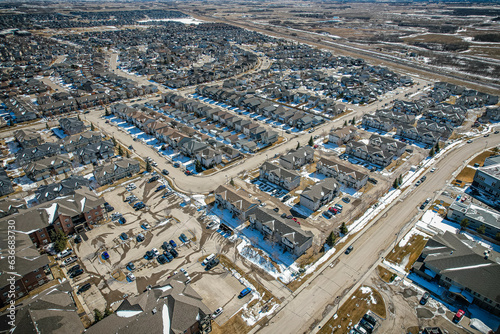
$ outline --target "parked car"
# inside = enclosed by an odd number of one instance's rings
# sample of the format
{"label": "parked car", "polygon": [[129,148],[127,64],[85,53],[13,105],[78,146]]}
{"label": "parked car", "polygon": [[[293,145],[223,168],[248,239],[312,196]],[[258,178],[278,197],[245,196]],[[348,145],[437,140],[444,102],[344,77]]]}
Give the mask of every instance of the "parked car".
{"label": "parked car", "polygon": [[169,175],[169,171],[165,169],[163,169],[162,172],[164,175]]}
{"label": "parked car", "polygon": [[76,270],[70,274],[70,278],[74,278],[79,276],[83,274],[84,272],[84,270],[83,269],[80,269]]}
{"label": "parked car", "polygon": [[156,175],[152,177],[148,180],[148,183],[151,183],[156,181],[160,178],[158,177],[160,176]]}
{"label": "parked car", "polygon": [[136,238],[137,242],[141,242],[145,240],[145,236],[141,233],[142,234],[138,234]]}
{"label": "parked car", "polygon": [[206,264],[208,263],[213,259],[215,258],[215,254],[213,253],[210,255],[202,261],[202,266],[208,265]]}
{"label": "parked car", "polygon": [[279,212],[279,208],[277,207],[272,210],[275,212]]}
{"label": "parked car", "polygon": [[129,272],[127,275],[127,279],[132,282],[132,280],[133,282],[136,278],[134,274]]}
{"label": "parked car", "polygon": [[70,274],[80,269],[81,269],[80,265],[78,264],[74,266],[67,270],[69,271],[66,271]]}
{"label": "parked car", "polygon": [[140,225],[142,229],[143,228],[144,230],[148,230],[150,227],[148,223],[144,223]]}
{"label": "parked car", "polygon": [[174,258],[170,252],[168,251],[164,251],[163,255],[166,257],[168,262],[171,262]]}
{"label": "parked car", "polygon": [[174,240],[170,240],[169,242],[170,244],[173,248],[177,247],[177,245]]}
{"label": "parked car", "polygon": [[186,236],[186,235],[182,233],[179,237],[179,238],[183,243],[187,243],[189,240]]}
{"label": "parked car", "polygon": [[73,256],[71,257],[70,257],[64,260],[61,264],[62,267],[63,265],[63,267],[75,262],[79,259],[78,258],[77,256]]}
{"label": "parked car", "polygon": [[425,292],[422,297],[421,296],[420,303],[421,305],[425,305],[427,302],[430,296],[429,292]]}
{"label": "parked car", "polygon": [[120,234],[120,238],[123,240],[127,240],[128,239],[128,235],[124,232]]}
{"label": "parked car", "polygon": [[377,321],[374,317],[369,314],[365,314],[363,317],[363,319],[374,326],[376,325]]}
{"label": "parked car", "polygon": [[110,206],[111,205],[106,205],[105,208],[106,212],[110,212],[114,210],[114,207]]}
{"label": "parked car", "polygon": [[144,257],[147,260],[152,260],[155,256],[155,254],[151,251],[147,251]]}
{"label": "parked car", "polygon": [[165,241],[161,246],[161,248],[165,250],[166,251],[168,251],[173,248],[172,247],[169,243]]}
{"label": "parked car", "polygon": [[90,283],[86,283],[77,290],[77,294],[80,294],[90,289],[91,285]]}
{"label": "parked car", "polygon": [[465,314],[466,313],[462,310],[460,308],[454,316],[452,321],[455,323],[459,323]]}
{"label": "parked car", "polygon": [[244,297],[249,294],[252,290],[253,289],[246,287],[248,288],[243,289],[238,296],[239,300],[240,299]]}
{"label": "parked car", "polygon": [[205,269],[207,271],[218,265],[220,262],[221,261],[217,258],[212,259],[206,266]]}
{"label": "parked car", "polygon": [[349,253],[353,250],[353,246],[352,245],[350,246],[346,249],[345,254],[351,254]]}
{"label": "parked car", "polygon": [[330,211],[326,210],[325,212],[324,210],[324,214],[327,218],[331,218],[332,217],[332,213]]}
{"label": "parked car", "polygon": [[212,315],[212,319],[214,319],[218,317],[219,315],[223,313],[223,308],[221,307],[217,309],[217,311],[216,309]]}
{"label": "parked car", "polygon": [[166,185],[161,185],[157,187],[155,191],[156,192],[158,192],[166,188]]}
{"label": "parked car", "polygon": [[157,248],[153,248],[152,251],[154,255],[154,257],[158,256],[160,253]]}
{"label": "parked car", "polygon": [[158,263],[161,264],[165,264],[167,261],[167,257],[166,259],[165,255],[159,255],[157,258]]}
{"label": "parked car", "polygon": [[136,268],[133,262],[129,262],[126,267],[126,269],[128,269],[130,271],[134,271]]}
{"label": "parked car", "polygon": [[286,213],[283,213],[281,216],[281,218],[286,218],[287,217]]}
{"label": "parked car", "polygon": [[67,249],[57,254],[57,258],[60,259],[64,258],[68,256],[73,253],[73,250],[69,248],[70,249]]}
{"label": "parked car", "polygon": [[190,175],[193,173],[191,171],[187,170],[185,170],[184,174],[186,175]]}
{"label": "parked car", "polygon": [[103,260],[105,260],[109,259],[110,255],[109,257],[108,251],[107,253],[106,251],[102,253],[101,256]]}
{"label": "parked car", "polygon": [[350,203],[350,199],[348,197],[344,197],[343,199],[342,197],[342,201],[345,203]]}
{"label": "parked car", "polygon": [[75,244],[78,244],[82,242],[82,237],[79,235],[77,235],[74,240]]}
{"label": "parked car", "polygon": [[287,195],[283,197],[281,201],[284,202],[285,202],[291,198],[291,196],[289,195]]}
{"label": "parked car", "polygon": [[175,168],[179,168],[180,166],[180,164],[176,162],[176,163],[173,164],[174,169]]}
{"label": "parked car", "polygon": [[209,229],[210,229],[215,226],[216,223],[213,221],[211,221],[211,222],[207,224],[206,228]]}
{"label": "parked car", "polygon": [[170,253],[173,257],[174,258],[178,257],[179,253],[173,248],[172,247],[169,251]]}
{"label": "parked car", "polygon": [[126,223],[126,219],[124,217],[120,217],[118,220],[120,224],[122,224]]}

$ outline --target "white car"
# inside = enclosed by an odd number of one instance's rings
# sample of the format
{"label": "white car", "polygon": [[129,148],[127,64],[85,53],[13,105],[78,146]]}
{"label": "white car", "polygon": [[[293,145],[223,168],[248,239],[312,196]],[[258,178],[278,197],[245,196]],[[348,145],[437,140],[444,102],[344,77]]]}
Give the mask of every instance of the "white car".
{"label": "white car", "polygon": [[223,308],[221,307],[217,309],[217,311],[216,309],[212,315],[212,319],[215,319],[216,318],[223,313]]}
{"label": "white car", "polygon": [[129,272],[127,275],[127,277],[130,281],[134,281],[136,278],[134,274]]}
{"label": "white car", "polygon": [[157,248],[153,248],[152,251],[153,252],[155,257],[159,256],[160,253]]}
{"label": "white car", "polygon": [[432,173],[437,169],[435,168],[433,168],[429,171]]}
{"label": "white car", "polygon": [[61,267],[62,265],[63,267],[75,262],[79,259],[78,258],[77,256],[73,256],[71,257],[70,257],[65,260],[61,263]]}
{"label": "white car", "polygon": [[187,273],[185,269],[184,268],[180,268],[180,271],[185,274]]}
{"label": "white car", "polygon": [[57,254],[57,258],[60,259],[64,258],[64,257],[68,256],[73,253],[73,250],[71,249],[67,249]]}

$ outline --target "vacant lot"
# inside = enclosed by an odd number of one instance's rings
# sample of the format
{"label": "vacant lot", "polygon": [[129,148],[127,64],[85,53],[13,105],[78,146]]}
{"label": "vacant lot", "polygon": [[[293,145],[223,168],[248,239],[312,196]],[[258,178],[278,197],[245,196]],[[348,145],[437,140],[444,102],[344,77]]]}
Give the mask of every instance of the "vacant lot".
{"label": "vacant lot", "polygon": [[402,248],[398,245],[387,255],[386,260],[392,262],[405,268],[406,271],[409,271],[411,267],[421,253],[426,244],[428,239],[421,235],[416,234],[411,236],[408,242]]}

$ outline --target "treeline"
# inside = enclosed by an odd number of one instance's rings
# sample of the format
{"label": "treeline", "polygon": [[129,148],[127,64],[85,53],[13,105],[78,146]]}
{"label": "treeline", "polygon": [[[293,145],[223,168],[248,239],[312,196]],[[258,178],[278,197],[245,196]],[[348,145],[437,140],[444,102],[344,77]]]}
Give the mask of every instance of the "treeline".
{"label": "treeline", "polygon": [[447,24],[439,25],[432,25],[423,23],[413,22],[401,22],[397,24],[399,25],[397,26],[413,27],[419,27],[428,29],[429,32],[434,33],[454,33],[458,30],[458,26],[452,25],[445,25]]}
{"label": "treeline", "polygon": [[424,48],[431,50],[438,51],[460,52],[463,51],[468,50],[470,44],[466,42],[444,43],[435,43],[415,42],[411,42],[412,45]]}
{"label": "treeline", "polygon": [[500,34],[488,33],[486,34],[482,34],[474,36],[474,41],[487,42],[500,42]]}

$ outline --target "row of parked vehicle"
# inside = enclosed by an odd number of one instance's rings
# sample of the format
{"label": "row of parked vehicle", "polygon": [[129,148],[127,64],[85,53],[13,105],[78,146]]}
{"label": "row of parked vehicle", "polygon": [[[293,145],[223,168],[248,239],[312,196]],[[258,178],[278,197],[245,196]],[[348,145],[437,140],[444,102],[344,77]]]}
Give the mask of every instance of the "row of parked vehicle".
{"label": "row of parked vehicle", "polygon": [[377,320],[371,315],[367,313],[366,313],[360,321],[349,333],[354,334],[369,334],[373,333],[375,328],[377,324]]}

